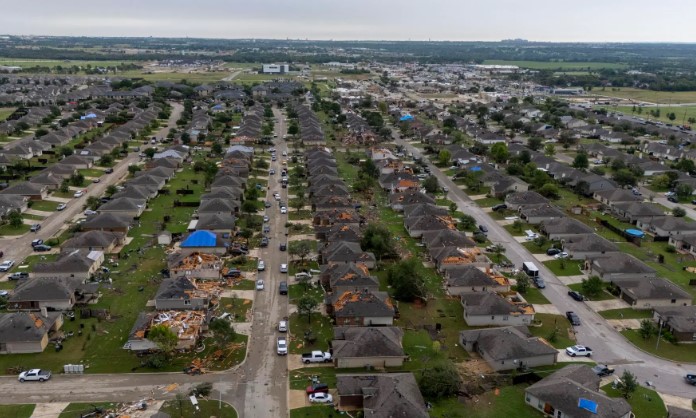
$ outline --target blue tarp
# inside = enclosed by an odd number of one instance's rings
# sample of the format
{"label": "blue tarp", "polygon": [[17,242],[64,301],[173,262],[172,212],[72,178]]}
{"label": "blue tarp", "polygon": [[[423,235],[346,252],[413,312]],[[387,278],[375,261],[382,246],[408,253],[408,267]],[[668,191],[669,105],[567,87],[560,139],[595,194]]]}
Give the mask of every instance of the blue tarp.
{"label": "blue tarp", "polygon": [[479,166],[473,166],[468,169],[471,171],[480,171],[483,169]]}
{"label": "blue tarp", "polygon": [[95,115],[97,114],[91,113],[86,115],[79,118],[82,120],[94,118],[98,117]]}
{"label": "blue tarp", "polygon": [[579,397],[578,406],[580,409],[584,409],[592,413],[597,414],[598,410],[598,404],[594,401],[588,399],[580,398]]}
{"label": "blue tarp", "polygon": [[410,121],[414,119],[410,114],[409,114],[402,116],[400,119],[400,121]]}
{"label": "blue tarp", "polygon": [[645,235],[643,231],[636,229],[626,229],[625,231],[627,234],[641,238]]}
{"label": "blue tarp", "polygon": [[181,247],[215,247],[217,240],[216,234],[210,231],[205,230],[201,230],[195,232],[190,235],[182,242]]}

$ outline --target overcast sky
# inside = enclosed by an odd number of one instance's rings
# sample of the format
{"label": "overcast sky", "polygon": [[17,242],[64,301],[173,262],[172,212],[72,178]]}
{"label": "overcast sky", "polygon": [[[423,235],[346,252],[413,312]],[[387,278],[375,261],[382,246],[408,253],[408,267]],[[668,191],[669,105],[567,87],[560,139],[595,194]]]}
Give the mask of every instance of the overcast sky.
{"label": "overcast sky", "polygon": [[344,39],[371,40],[472,40],[493,41],[512,38],[522,38],[539,41],[655,42],[659,41],[696,42],[696,0],[475,0],[245,0],[94,0],[89,2],[68,0],[34,0],[30,1],[0,0],[0,34],[92,36],[160,36],[171,37]]}

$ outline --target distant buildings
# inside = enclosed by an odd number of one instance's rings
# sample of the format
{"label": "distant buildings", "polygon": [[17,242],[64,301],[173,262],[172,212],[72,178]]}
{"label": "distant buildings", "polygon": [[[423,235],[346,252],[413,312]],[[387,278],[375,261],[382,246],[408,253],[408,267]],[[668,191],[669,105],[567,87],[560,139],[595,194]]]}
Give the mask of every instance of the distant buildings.
{"label": "distant buildings", "polygon": [[289,64],[264,64],[262,68],[262,73],[265,74],[285,74],[289,73],[290,69],[289,68]]}

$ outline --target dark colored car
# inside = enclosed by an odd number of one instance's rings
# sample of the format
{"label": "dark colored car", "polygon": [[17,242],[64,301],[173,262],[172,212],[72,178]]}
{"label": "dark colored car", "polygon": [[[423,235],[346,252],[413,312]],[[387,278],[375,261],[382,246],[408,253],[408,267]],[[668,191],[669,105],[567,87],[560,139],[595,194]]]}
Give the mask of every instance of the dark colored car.
{"label": "dark colored car", "polygon": [[269,239],[266,237],[262,237],[260,245],[262,247],[267,247],[269,243]]}
{"label": "dark colored car", "polygon": [[561,253],[562,250],[557,248],[553,248],[553,247],[547,250],[546,254],[550,256],[553,256],[558,254]]}
{"label": "dark colored car", "polygon": [[696,374],[686,374],[685,377],[685,381],[690,384],[696,386]]}
{"label": "dark colored car", "polygon": [[281,281],[279,284],[279,293],[282,295],[287,295],[288,293],[288,285],[286,281]]}
{"label": "dark colored car", "polygon": [[287,249],[287,244],[285,243],[281,243],[279,246],[279,250],[282,251],[286,251]]}
{"label": "dark colored car", "polygon": [[613,374],[615,370],[610,368],[606,365],[599,364],[592,368],[593,372],[599,376],[599,377],[603,377],[608,376]]}
{"label": "dark colored car", "polygon": [[669,196],[668,198],[667,196],[667,200],[674,203],[678,203],[678,199],[677,198],[673,196]]}
{"label": "dark colored car", "polygon": [[535,284],[539,289],[543,289],[546,287],[545,282],[540,276],[537,276],[533,278],[533,280]]}
{"label": "dark colored car", "polygon": [[580,325],[580,321],[579,317],[575,313],[571,311],[567,311],[566,314],[566,316],[570,322],[573,326],[578,326]]}
{"label": "dark colored car", "polygon": [[498,204],[492,207],[493,212],[494,211],[505,210],[507,209],[507,205],[505,204]]}
{"label": "dark colored car", "polygon": [[323,383],[316,383],[312,385],[311,385],[306,388],[306,392],[307,394],[320,393],[328,393],[329,391],[328,385]]}
{"label": "dark colored car", "polygon": [[41,225],[39,224],[33,224],[30,229],[31,232],[37,232],[41,229]]}
{"label": "dark colored car", "polygon": [[481,224],[481,225],[478,226],[478,228],[482,233],[486,234],[488,231],[488,229],[486,225]]}
{"label": "dark colored car", "polygon": [[576,291],[569,291],[568,294],[570,296],[575,300],[578,301],[582,301],[584,300],[584,296],[580,293]]}
{"label": "dark colored car", "polygon": [[41,252],[50,251],[52,247],[44,244],[40,244],[42,245],[37,245],[33,247],[33,250],[37,252]]}
{"label": "dark colored car", "polygon": [[241,272],[239,269],[234,268],[230,268],[224,275],[224,277],[229,277],[233,278],[240,277],[242,273]]}
{"label": "dark colored car", "polygon": [[114,169],[112,168],[107,168],[106,170],[105,168],[105,173],[108,174],[113,173]]}
{"label": "dark colored car", "polygon": [[41,239],[36,239],[31,242],[31,246],[34,247],[40,245],[41,245],[45,242]]}

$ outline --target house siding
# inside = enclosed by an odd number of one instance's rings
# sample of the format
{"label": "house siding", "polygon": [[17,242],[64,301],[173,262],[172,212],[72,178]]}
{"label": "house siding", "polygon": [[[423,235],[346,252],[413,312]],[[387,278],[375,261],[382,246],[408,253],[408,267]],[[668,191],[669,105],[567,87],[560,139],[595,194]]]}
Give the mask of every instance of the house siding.
{"label": "house siding", "polygon": [[530,325],[534,318],[534,315],[467,315],[466,308],[465,308],[463,317],[468,326],[507,326]]}
{"label": "house siding", "polygon": [[11,354],[34,353],[38,353],[43,352],[48,344],[48,335],[44,334],[42,339],[38,341],[17,342],[13,342],[5,344],[0,344],[0,354]]}
{"label": "house siding", "polygon": [[361,368],[369,365],[374,368],[397,367],[401,367],[404,362],[404,357],[350,357],[348,358],[337,358],[335,362],[337,368]]}
{"label": "house siding", "polygon": [[521,363],[528,367],[536,367],[555,364],[557,356],[557,353],[536,356],[516,359],[519,362],[515,363],[513,359],[505,360],[496,360],[483,353],[479,353],[495,372],[496,371],[510,370],[517,369]]}

